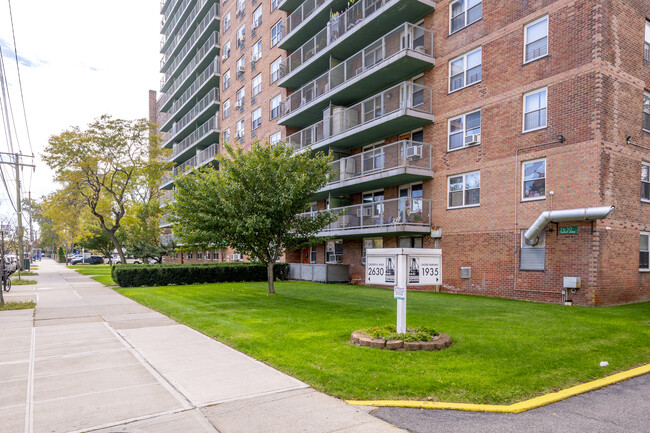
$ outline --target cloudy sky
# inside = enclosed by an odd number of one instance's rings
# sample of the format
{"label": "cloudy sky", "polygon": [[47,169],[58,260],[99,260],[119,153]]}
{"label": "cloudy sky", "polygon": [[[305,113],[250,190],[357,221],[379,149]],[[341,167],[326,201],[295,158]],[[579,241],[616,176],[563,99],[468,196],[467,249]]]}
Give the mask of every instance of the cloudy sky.
{"label": "cloudy sky", "polygon": [[[58,134],[72,126],[83,127],[101,114],[130,119],[148,116],[148,90],[159,88],[160,0],[11,0],[14,28],[28,123],[33,151],[36,156],[36,170],[31,176],[32,197],[39,197],[56,189],[51,172],[39,158],[50,136]],[[0,45],[3,53],[20,148],[25,155],[31,153],[24,125],[15,59],[8,0],[0,0]],[[4,185],[0,184],[0,217],[10,214],[11,205],[7,200]],[[7,152],[9,147],[0,121],[0,151]],[[14,176],[6,165],[4,171],[11,181],[8,187],[15,192]],[[25,190],[30,186],[30,171],[25,170]]]}

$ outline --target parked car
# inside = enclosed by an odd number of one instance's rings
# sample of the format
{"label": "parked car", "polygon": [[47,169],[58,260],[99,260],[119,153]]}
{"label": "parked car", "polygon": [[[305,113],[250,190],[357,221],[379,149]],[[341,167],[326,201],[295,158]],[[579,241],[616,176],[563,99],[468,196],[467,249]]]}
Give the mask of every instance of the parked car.
{"label": "parked car", "polygon": [[104,259],[100,256],[89,256],[91,257],[75,259],[71,261],[72,266],[73,265],[80,264],[102,264],[104,263]]}

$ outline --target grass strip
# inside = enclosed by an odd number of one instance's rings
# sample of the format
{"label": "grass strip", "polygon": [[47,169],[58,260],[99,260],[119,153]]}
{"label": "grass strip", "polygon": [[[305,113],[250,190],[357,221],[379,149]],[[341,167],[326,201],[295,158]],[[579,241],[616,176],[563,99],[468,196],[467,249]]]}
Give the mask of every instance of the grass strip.
{"label": "grass strip", "polygon": [[17,277],[13,277],[12,276],[11,281],[12,286],[31,285],[33,285],[37,284],[37,280],[23,279],[18,279]]}
{"label": "grass strip", "polygon": [[30,301],[28,302],[8,302],[3,305],[0,305],[0,311],[19,310],[27,309],[31,309],[35,308],[36,304],[35,302]]}

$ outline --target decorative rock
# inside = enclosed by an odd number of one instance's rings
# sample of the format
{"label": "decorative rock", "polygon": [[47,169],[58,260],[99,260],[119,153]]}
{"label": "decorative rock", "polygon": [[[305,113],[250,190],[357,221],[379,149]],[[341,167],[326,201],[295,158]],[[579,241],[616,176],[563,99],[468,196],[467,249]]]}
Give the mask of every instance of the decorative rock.
{"label": "decorative rock", "polygon": [[370,347],[370,344],[372,340],[372,338],[365,336],[361,336],[358,340],[358,344],[362,346]]}
{"label": "decorative rock", "polygon": [[384,339],[378,338],[380,339],[374,339],[370,341],[370,347],[374,348],[378,348],[383,349],[385,346],[386,341]]}
{"label": "decorative rock", "polygon": [[363,335],[361,332],[357,331],[354,331],[351,336],[351,340],[353,344],[358,344],[359,342],[360,337],[364,336]]}
{"label": "decorative rock", "polygon": [[411,350],[409,351],[419,350],[421,342],[417,341],[415,342],[404,342],[403,346],[405,350]]}
{"label": "decorative rock", "polygon": [[435,341],[424,341],[420,342],[420,350],[424,350],[428,351],[440,349],[437,345]]}
{"label": "decorative rock", "polygon": [[399,349],[403,348],[404,342],[401,340],[390,340],[386,341],[386,349],[393,350]]}

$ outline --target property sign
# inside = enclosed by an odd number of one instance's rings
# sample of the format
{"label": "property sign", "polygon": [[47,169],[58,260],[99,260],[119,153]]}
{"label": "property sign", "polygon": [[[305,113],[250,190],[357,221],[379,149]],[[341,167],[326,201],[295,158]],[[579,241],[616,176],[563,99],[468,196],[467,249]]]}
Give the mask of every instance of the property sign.
{"label": "property sign", "polygon": [[406,298],[406,289],[403,287],[394,286],[394,299],[399,300],[405,300]]}
{"label": "property sign", "polygon": [[564,227],[559,227],[559,234],[565,235],[568,234],[577,234],[578,232],[578,227],[576,226],[566,226]]}
{"label": "property sign", "polygon": [[442,275],[441,256],[425,255],[426,256],[409,255],[407,259],[408,271],[408,285],[422,286],[425,285],[438,285],[442,284]]}
{"label": "property sign", "polygon": [[366,258],[366,269],[365,280],[366,284],[394,286],[396,284],[397,264],[396,256],[376,256],[368,255]]}

